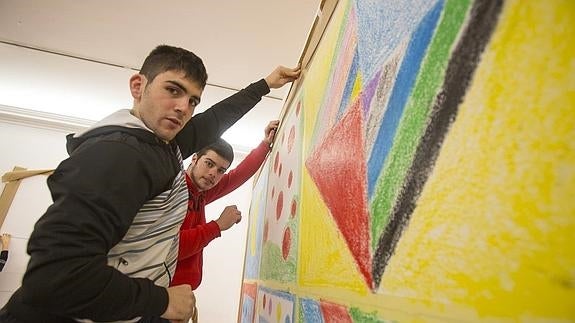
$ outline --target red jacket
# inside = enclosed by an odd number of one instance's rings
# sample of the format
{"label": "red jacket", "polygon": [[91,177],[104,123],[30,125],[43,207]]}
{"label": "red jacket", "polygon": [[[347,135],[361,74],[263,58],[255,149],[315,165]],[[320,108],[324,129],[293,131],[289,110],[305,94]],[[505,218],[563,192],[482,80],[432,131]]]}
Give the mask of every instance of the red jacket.
{"label": "red jacket", "polygon": [[190,284],[194,290],[200,285],[202,277],[203,253],[203,248],[207,246],[212,240],[220,236],[221,234],[218,224],[213,220],[206,224],[205,211],[205,206],[215,200],[231,192],[240,186],[253,176],[263,163],[270,149],[269,144],[262,141],[259,146],[252,150],[236,168],[225,174],[217,185],[210,189],[203,192],[199,192],[186,173],[186,178],[189,194],[188,210],[185,218],[180,230],[180,235],[178,261],[175,274],[170,285],[172,286],[184,284]]}

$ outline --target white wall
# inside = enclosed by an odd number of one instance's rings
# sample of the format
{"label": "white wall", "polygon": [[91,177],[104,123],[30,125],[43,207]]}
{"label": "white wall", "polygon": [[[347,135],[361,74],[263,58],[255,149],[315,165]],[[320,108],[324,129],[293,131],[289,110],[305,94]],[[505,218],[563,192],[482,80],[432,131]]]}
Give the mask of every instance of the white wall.
{"label": "white wall", "polygon": [[[225,205],[236,204],[244,217],[241,223],[222,233],[222,237],[213,241],[204,252],[204,276],[202,284],[196,293],[200,318],[204,322],[232,322],[236,320],[239,300],[247,226],[247,217],[251,195],[251,179],[231,194],[208,206],[207,213],[208,220],[217,218]],[[0,232],[8,232],[13,235],[8,262],[0,275],[0,306],[4,305],[12,293],[19,285],[29,257],[25,251],[28,238],[35,222],[51,202],[45,182],[46,176],[35,176],[21,182],[20,187]],[[65,136],[68,131],[7,122],[0,120],[0,175],[12,170],[15,165],[31,169],[48,169],[55,168],[61,160],[67,157],[65,146]],[[237,152],[234,165],[244,157],[243,153]]]}
{"label": "white wall", "polygon": [[[130,108],[133,100],[129,91],[129,78],[137,71],[42,52],[1,43],[0,44],[0,105],[37,113],[49,113],[58,115],[95,121],[100,119],[121,108]],[[257,146],[263,135],[263,129],[269,120],[279,119],[283,101],[266,96],[250,111],[222,136],[236,148],[244,150]],[[204,111],[211,106],[235,93],[237,91],[208,84],[203,92],[200,105],[195,109],[196,113]],[[248,82],[254,82],[268,74],[263,74]],[[250,84],[246,83],[242,88]]]}

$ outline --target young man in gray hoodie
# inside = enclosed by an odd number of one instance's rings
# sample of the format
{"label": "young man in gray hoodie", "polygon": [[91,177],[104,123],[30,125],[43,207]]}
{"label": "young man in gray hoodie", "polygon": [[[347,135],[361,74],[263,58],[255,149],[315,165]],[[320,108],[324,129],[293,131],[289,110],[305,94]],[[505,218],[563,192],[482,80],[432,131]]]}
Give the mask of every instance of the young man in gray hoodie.
{"label": "young man in gray hoodie", "polygon": [[273,88],[278,88],[298,77],[300,70],[278,67],[264,79],[256,82],[207,110],[192,117],[207,81],[207,74],[201,59],[185,49],[163,45],[154,49],[145,60],[139,73],[130,78],[130,91],[133,98],[133,108],[119,111],[105,118],[84,132],[68,136],[67,147],[70,157],[60,163],[47,182],[54,202],[36,224],[28,243],[29,263],[21,285],[0,312],[0,322],[102,322],[119,321],[136,322],[143,317],[156,317],[185,322],[194,313],[195,301],[190,285],[168,287],[177,263],[179,229],[186,214],[188,195],[182,161],[200,148],[214,141],[254,106]]}

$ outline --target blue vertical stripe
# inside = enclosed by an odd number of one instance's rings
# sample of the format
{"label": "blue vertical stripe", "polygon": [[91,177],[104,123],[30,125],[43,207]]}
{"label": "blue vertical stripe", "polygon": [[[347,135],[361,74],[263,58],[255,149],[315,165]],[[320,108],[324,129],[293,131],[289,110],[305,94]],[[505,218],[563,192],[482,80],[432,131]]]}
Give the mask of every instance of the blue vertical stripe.
{"label": "blue vertical stripe", "polygon": [[424,17],[415,31],[410,41],[391,94],[387,108],[368,163],[368,193],[371,200],[377,179],[386,158],[392,146],[394,137],[406,103],[410,95],[419,71],[422,60],[430,43],[436,26],[441,14],[444,2],[440,0]]}
{"label": "blue vertical stripe", "polygon": [[358,70],[358,55],[357,50],[353,52],[354,54],[352,62],[344,90],[337,117],[336,119],[338,120],[342,117],[343,113],[349,105],[350,99],[353,91],[353,87],[357,78]]}

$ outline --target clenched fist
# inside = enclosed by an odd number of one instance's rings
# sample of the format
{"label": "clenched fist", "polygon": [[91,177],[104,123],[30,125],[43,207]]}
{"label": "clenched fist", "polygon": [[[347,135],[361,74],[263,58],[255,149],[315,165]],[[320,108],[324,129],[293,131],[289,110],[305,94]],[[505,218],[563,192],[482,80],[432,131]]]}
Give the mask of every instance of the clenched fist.
{"label": "clenched fist", "polygon": [[180,285],[167,288],[168,293],[169,297],[169,301],[167,309],[161,317],[169,320],[176,321],[180,321],[187,322],[188,319],[191,318],[194,313],[196,301],[192,289],[190,285]]}
{"label": "clenched fist", "polygon": [[220,228],[221,231],[224,231],[228,229],[235,224],[240,222],[241,220],[241,212],[237,209],[236,205],[232,205],[226,207],[220,216],[215,222],[217,223]]}

